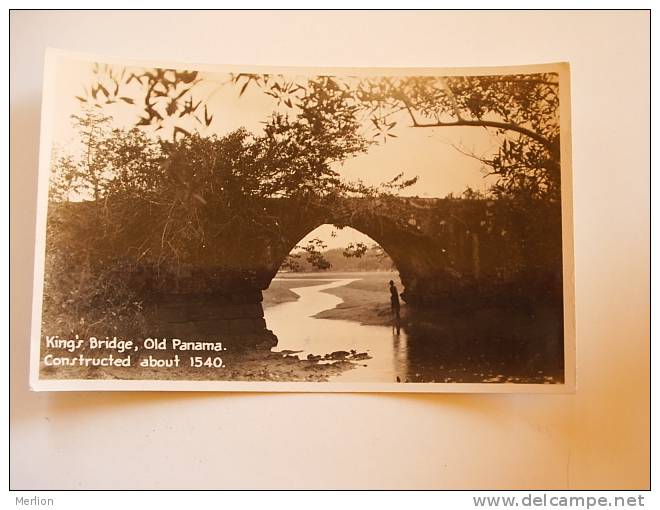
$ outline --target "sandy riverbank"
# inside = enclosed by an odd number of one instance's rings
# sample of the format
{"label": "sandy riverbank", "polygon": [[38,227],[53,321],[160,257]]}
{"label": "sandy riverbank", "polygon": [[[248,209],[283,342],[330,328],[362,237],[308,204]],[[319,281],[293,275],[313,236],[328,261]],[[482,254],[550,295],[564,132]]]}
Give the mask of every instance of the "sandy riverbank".
{"label": "sandy riverbank", "polygon": [[[553,384],[563,382],[562,315],[551,307],[538,305],[532,309],[507,307],[483,307],[475,310],[425,309],[410,309],[401,301],[401,326],[407,340],[407,361],[409,369],[404,381],[415,382],[500,382]],[[388,285],[390,279],[395,281],[400,292],[403,288],[394,273],[324,273],[318,277],[356,278],[346,285],[320,291],[340,297],[343,301],[333,308],[323,310],[312,317],[348,321],[370,326],[390,326],[392,322]],[[298,284],[294,278],[286,279],[279,284],[284,288],[292,289]]]}
{"label": "sandy riverbank", "polygon": [[[299,299],[299,296],[289,289],[295,288],[319,285],[323,282],[307,279],[303,276],[287,277],[278,277],[272,281],[268,289],[263,292],[263,300],[262,304],[265,309],[282,303],[295,301]],[[309,276],[306,278],[332,278],[323,274],[318,276]]]}
{"label": "sandy riverbank", "polygon": [[[316,314],[315,318],[348,320],[367,325],[390,325],[391,317],[388,282],[394,280],[400,292],[403,288],[398,277],[398,273],[390,272],[346,273],[312,273],[282,274],[277,280],[273,281],[270,288],[264,292],[264,309],[282,302],[293,301],[299,297],[289,289],[319,284],[321,282],[305,279],[310,278],[336,279],[345,278],[357,278],[357,280],[343,286],[330,289],[323,291],[339,297],[344,301],[336,307]],[[405,319],[406,307],[402,300],[401,316]]]}

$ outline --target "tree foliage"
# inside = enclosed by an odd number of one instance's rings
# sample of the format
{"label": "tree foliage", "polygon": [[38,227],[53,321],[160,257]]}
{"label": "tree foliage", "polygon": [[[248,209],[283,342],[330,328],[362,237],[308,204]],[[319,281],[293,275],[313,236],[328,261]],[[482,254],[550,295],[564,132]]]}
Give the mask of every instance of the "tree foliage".
{"label": "tree foliage", "polygon": [[[209,127],[213,119],[206,104],[202,106],[203,100],[195,99],[196,87],[201,81],[198,71],[181,70],[161,68],[145,69],[113,66],[108,64],[93,63],[91,81],[76,98],[84,105],[101,110],[108,105],[119,104],[139,105],[142,111],[136,122],[136,126],[151,127],[156,133],[164,128],[166,119],[193,119],[197,125]],[[178,134],[189,135],[189,131],[178,125],[173,125],[171,130],[172,138],[176,139]]]}
{"label": "tree foliage", "polygon": [[[559,92],[557,73],[543,73],[485,76],[416,76],[356,77],[322,76],[295,78],[279,74],[239,73],[231,75],[228,81],[237,87],[239,97],[255,86],[274,99],[278,112],[269,122],[269,132],[283,143],[304,146],[309,153],[304,164],[311,166],[322,164],[322,157],[339,160],[365,149],[365,125],[372,128],[367,138],[384,142],[395,138],[402,125],[418,128],[474,127],[489,130],[501,143],[495,154],[471,154],[486,165],[498,180],[491,190],[495,196],[540,199],[557,202],[560,193]],[[192,117],[199,126],[209,126],[212,120],[205,99],[198,96],[195,88],[206,79],[203,73],[170,69],[119,69],[96,63],[92,82],[78,99],[101,108],[106,103],[122,102],[140,105],[139,126],[151,126],[159,131],[170,120],[173,137],[191,134],[179,121]],[[128,98],[124,88],[140,84],[140,89]],[[289,115],[281,110],[290,110],[295,118],[293,132]],[[300,163],[293,154],[289,154],[290,163]],[[277,150],[273,148],[271,154],[277,157]]]}
{"label": "tree foliage", "polygon": [[471,127],[489,130],[500,139],[500,147],[494,155],[474,155],[490,168],[498,180],[491,191],[497,196],[509,197],[522,195],[558,202],[560,189],[559,77],[553,73],[539,74],[492,76],[429,76],[354,78],[319,77],[306,85],[281,85],[279,81],[272,79],[267,83],[250,76],[243,86],[253,83],[266,89],[266,93],[277,98],[278,102],[294,109],[305,102],[313,83],[332,84],[331,90],[341,90],[344,108],[349,113],[372,126],[372,138],[384,141],[396,137],[403,121],[412,128],[432,128]]}
{"label": "tree foliage", "polygon": [[[53,159],[50,200],[63,201],[70,199],[104,201],[103,216],[90,223],[76,223],[80,229],[102,226],[100,245],[117,244],[116,257],[128,256],[163,267],[178,266],[184,261],[196,260],[207,246],[209,237],[221,231],[276,237],[278,233],[277,219],[266,214],[264,203],[273,198],[286,198],[311,202],[331,202],[339,196],[372,192],[372,188],[343,182],[333,165],[366,150],[370,143],[359,131],[360,125],[343,103],[345,99],[339,91],[328,95],[322,83],[318,83],[296,112],[274,112],[265,119],[261,133],[251,133],[242,128],[222,136],[186,132],[171,139],[155,138],[141,128],[142,122],[129,129],[110,129],[111,119],[96,108],[86,108],[83,114],[72,118],[84,149],[79,155],[64,154]],[[146,80],[146,109],[155,108],[149,101],[155,93],[157,98],[169,90],[175,90],[181,73],[169,77],[169,71],[153,70],[128,77],[139,82],[141,77]],[[148,221],[140,212],[148,210],[151,221],[147,239],[138,236],[136,242],[127,245],[118,241],[134,224]],[[92,88],[96,99],[108,96],[106,87],[97,83]],[[321,269],[325,264],[317,250],[308,254]],[[115,80],[113,71],[108,69],[108,76]],[[184,74],[184,83],[191,77]],[[186,101],[185,94],[178,99]]]}
{"label": "tree foliage", "polygon": [[[490,194],[515,201],[521,216],[546,213],[539,203],[558,207],[560,184],[558,81],[555,73],[496,76],[432,76],[356,77],[319,76],[293,78],[275,74],[232,74],[227,82],[237,87],[239,98],[254,86],[274,100],[274,108],[257,134],[242,128],[222,136],[204,136],[190,127],[190,121],[201,128],[210,126],[214,117],[198,88],[206,80],[202,72],[184,70],[119,68],[97,63],[93,70],[93,80],[78,98],[87,108],[84,114],[73,118],[85,149],[83,155],[59,154],[53,162],[51,200],[63,200],[75,196],[98,201],[106,199],[103,242],[112,242],[112,238],[143,206],[160,211],[153,226],[150,259],[159,264],[193,258],[206,244],[210,226],[276,235],[278,221],[264,213],[264,201],[274,197],[329,202],[340,196],[373,196],[395,194],[417,182],[401,173],[393,179],[374,186],[343,180],[336,165],[367,150],[373,144],[396,139],[401,128],[447,129],[460,126],[488,130],[501,142],[495,154],[476,155],[498,179]],[[132,105],[138,111],[134,128],[110,130],[104,107],[114,104]],[[306,253],[322,265],[318,247]],[[359,256],[361,249],[348,247],[347,256]],[[153,138],[153,134],[168,132],[172,137]]]}
{"label": "tree foliage", "polygon": [[292,251],[285,259],[281,266],[282,269],[297,272],[302,269],[301,261],[304,255],[304,259],[312,267],[319,270],[325,270],[331,268],[331,263],[324,257],[323,250],[327,249],[327,244],[321,239],[315,238],[307,241],[306,245],[296,245]]}

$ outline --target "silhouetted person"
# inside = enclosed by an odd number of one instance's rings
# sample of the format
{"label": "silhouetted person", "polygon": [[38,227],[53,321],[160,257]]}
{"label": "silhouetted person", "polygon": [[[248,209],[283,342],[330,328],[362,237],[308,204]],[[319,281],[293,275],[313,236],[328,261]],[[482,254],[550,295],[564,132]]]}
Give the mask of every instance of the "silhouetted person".
{"label": "silhouetted person", "polygon": [[391,297],[391,308],[392,314],[394,321],[394,325],[396,328],[397,335],[400,331],[400,303],[398,290],[393,281],[390,279],[389,286]]}

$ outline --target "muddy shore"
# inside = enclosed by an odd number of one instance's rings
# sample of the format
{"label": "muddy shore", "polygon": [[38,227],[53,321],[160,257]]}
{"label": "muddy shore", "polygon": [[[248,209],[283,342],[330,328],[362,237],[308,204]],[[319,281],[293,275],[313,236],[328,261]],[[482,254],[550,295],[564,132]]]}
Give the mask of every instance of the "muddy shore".
{"label": "muddy shore", "polygon": [[[223,357],[225,368],[214,368],[210,367],[192,368],[188,365],[186,357],[182,357],[181,368],[144,368],[135,366],[141,358],[137,358],[131,367],[74,367],[58,368],[41,366],[41,379],[107,379],[130,380],[200,380],[257,381],[318,382],[326,381],[329,377],[346,371],[356,367],[352,361],[338,360],[331,363],[319,363],[319,360],[301,360],[290,354],[284,354],[262,349],[250,349],[225,353]],[[174,354],[170,352],[166,355],[171,358]]]}

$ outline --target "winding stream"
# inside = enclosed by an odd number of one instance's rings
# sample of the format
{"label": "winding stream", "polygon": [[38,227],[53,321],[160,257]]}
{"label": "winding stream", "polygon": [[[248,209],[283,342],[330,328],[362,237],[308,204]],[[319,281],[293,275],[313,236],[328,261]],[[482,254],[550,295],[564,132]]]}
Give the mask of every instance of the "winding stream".
{"label": "winding stream", "polygon": [[307,359],[308,355],[324,355],[338,351],[354,351],[368,354],[370,358],[353,362],[356,367],[330,379],[340,381],[385,382],[395,382],[397,377],[403,380],[407,371],[407,339],[404,330],[397,335],[391,327],[364,325],[351,321],[332,319],[312,318],[315,314],[333,308],[344,301],[341,298],[323,291],[349,284],[357,279],[329,279],[309,278],[320,283],[316,285],[289,289],[300,297],[297,301],[282,303],[265,310],[265,316],[268,326],[278,338],[278,345],[272,349],[277,352],[286,351],[301,351],[295,354],[301,359]]}
{"label": "winding stream", "polygon": [[[481,307],[461,312],[449,312],[439,309],[431,313],[408,310],[408,318],[397,335],[391,326],[364,325],[354,321],[312,317],[320,312],[334,308],[343,302],[341,298],[324,291],[346,285],[362,278],[314,278],[299,279],[304,286],[289,289],[299,296],[299,300],[279,304],[265,309],[266,326],[277,336],[278,342],[273,351],[326,363],[344,357],[356,367],[329,378],[338,382],[424,382],[557,383],[563,380],[562,318],[548,307]],[[340,355],[327,360],[332,352]]]}

